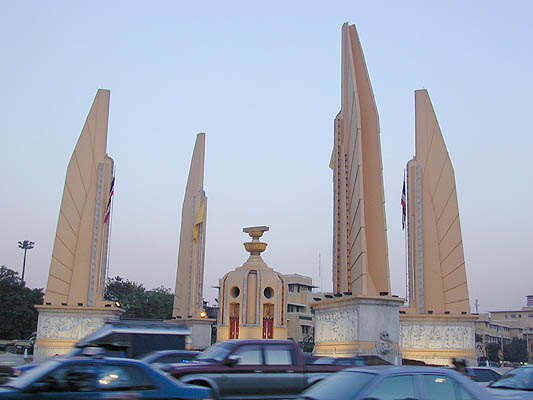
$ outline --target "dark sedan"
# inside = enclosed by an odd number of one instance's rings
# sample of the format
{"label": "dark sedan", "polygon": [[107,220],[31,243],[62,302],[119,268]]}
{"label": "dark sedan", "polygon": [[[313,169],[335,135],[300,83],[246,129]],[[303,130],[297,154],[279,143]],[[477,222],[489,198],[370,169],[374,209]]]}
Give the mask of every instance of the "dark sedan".
{"label": "dark sedan", "polygon": [[365,399],[380,400],[414,399],[423,400],[490,400],[494,399],[484,388],[467,377],[453,370],[442,368],[426,367],[369,366],[346,369],[337,373],[303,392],[298,399],[305,400],[361,400]]}
{"label": "dark sedan", "polygon": [[164,364],[185,363],[189,362],[194,359],[202,352],[190,350],[161,350],[148,353],[139,359],[149,364],[157,363],[158,364]]}
{"label": "dark sedan", "polygon": [[191,385],[186,385],[176,381],[155,370],[145,363],[137,360],[116,358],[57,358],[47,361],[28,371],[17,378],[13,378],[0,388],[0,399],[130,399],[212,399],[212,393],[210,389]]}

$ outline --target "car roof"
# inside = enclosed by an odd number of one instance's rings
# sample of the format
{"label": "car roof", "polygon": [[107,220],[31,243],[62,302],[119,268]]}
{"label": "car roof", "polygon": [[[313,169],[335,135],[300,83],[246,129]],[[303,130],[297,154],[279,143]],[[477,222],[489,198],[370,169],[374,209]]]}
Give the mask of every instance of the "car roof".
{"label": "car roof", "polygon": [[221,343],[242,344],[284,344],[293,343],[292,341],[288,340],[281,340],[267,339],[269,340],[261,339],[231,339],[221,342]]}
{"label": "car roof", "polygon": [[372,366],[360,366],[348,368],[343,370],[349,372],[367,372],[377,374],[384,374],[407,373],[438,373],[455,374],[459,374],[452,369],[439,367],[419,366],[407,366],[385,365],[374,365]]}
{"label": "car roof", "polygon": [[85,362],[100,362],[104,361],[117,362],[131,364],[145,365],[146,363],[141,360],[136,359],[116,357],[94,356],[88,356],[78,355],[80,356],[64,357],[57,357],[50,361],[56,361],[62,363],[70,363],[82,361]]}

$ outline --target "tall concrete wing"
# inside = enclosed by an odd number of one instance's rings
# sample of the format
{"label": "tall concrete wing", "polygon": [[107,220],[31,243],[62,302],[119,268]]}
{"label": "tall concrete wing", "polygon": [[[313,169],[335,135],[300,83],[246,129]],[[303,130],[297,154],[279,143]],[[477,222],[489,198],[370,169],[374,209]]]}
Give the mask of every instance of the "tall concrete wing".
{"label": "tall concrete wing", "polygon": [[390,293],[390,281],[387,244],[379,124],[379,118],[360,42],[355,26],[344,24],[342,30],[342,51],[341,110],[335,119],[334,144],[331,166],[333,170],[334,191],[333,286],[335,292],[350,292],[354,295],[376,296],[383,292]]}
{"label": "tall concrete wing", "polygon": [[203,189],[205,148],[205,133],[199,133],[197,136],[189,173],[182,210],[178,263],[173,310],[173,317],[184,318],[198,318],[199,313],[203,308],[203,285],[206,229],[207,207],[207,198]]}
{"label": "tall concrete wing", "polygon": [[82,131],[68,165],[59,215],[48,280],[45,295],[45,304],[56,305],[65,305],[102,306],[103,289],[105,284],[107,263],[109,228],[109,219],[106,220],[106,206],[109,200],[113,171],[113,160],[106,153],[110,91],[100,89],[97,93],[88,115]]}
{"label": "tall concrete wing", "polygon": [[427,90],[416,90],[415,95],[416,121],[416,156],[407,164],[408,194],[408,240],[409,280],[409,295],[410,307],[422,315],[430,311],[436,314],[458,314],[470,312],[468,289],[455,180],[454,170]]}

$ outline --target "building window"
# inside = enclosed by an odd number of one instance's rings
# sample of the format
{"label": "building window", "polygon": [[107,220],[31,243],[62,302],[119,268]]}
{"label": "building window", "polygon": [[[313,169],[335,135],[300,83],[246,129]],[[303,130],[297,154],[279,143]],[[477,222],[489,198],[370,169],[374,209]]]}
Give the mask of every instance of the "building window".
{"label": "building window", "polygon": [[301,328],[302,330],[302,334],[306,335],[310,333],[310,327],[306,325],[302,325]]}
{"label": "building window", "polygon": [[294,293],[294,286],[293,284],[289,284],[288,286],[289,292]]}
{"label": "building window", "polygon": [[519,318],[521,318],[523,316],[520,314],[518,314]]}
{"label": "building window", "polygon": [[531,314],[527,315],[531,318],[533,318],[533,314]]}
{"label": "building window", "polygon": [[516,314],[511,314],[511,318],[515,318],[516,316]]}

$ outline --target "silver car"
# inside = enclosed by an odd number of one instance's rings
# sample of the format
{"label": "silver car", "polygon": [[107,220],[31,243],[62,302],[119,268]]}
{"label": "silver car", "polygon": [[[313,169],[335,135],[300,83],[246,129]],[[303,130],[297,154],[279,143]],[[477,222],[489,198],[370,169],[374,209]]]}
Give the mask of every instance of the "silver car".
{"label": "silver car", "polygon": [[304,400],[408,400],[492,400],[496,399],[483,387],[468,377],[450,369],[432,367],[390,366],[367,366],[347,369],[337,373],[303,392],[298,398]]}

